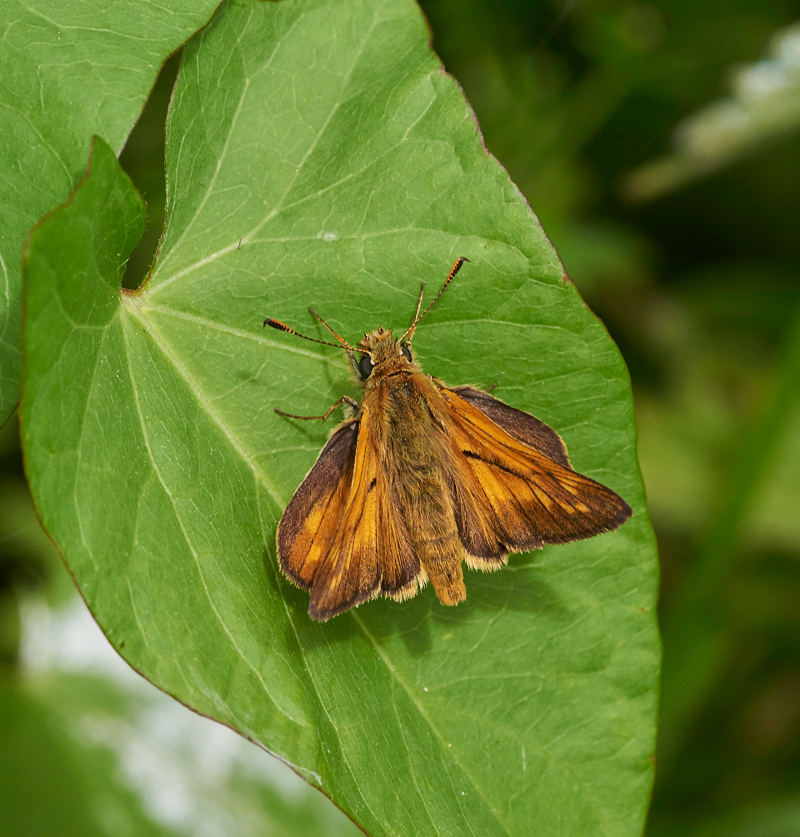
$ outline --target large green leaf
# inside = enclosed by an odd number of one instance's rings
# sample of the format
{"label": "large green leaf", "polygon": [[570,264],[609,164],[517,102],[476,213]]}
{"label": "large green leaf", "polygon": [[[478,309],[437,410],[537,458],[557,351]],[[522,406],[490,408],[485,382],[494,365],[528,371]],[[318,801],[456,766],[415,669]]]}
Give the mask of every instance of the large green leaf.
{"label": "large green leaf", "polygon": [[[279,754],[373,834],[640,834],[652,778],[658,649],[653,609],[656,585],[655,552],[636,462],[632,404],[624,364],[602,325],[586,309],[523,197],[483,146],[471,110],[430,50],[424,20],[409,0],[231,2],[185,51],[168,128],[169,218],[156,269],[139,293],[120,293],[121,267],[142,225],[142,208],[108,148],[97,140],[89,175],[69,204],[38,226],[28,249],[23,435],[29,479],[41,515],[110,641],[132,665],[170,694]],[[549,422],[563,435],[575,466],[622,492],[636,514],[618,533],[514,558],[497,574],[467,573],[468,602],[452,610],[440,606],[429,588],[410,602],[375,601],[321,626],[307,616],[308,595],[291,586],[277,570],[273,534],[282,509],[320,449],[330,428],[283,420],[272,407],[313,415],[352,389],[343,355],[260,327],[267,314],[326,337],[305,309],[309,303],[350,339],[377,325],[407,327],[421,278],[437,286],[458,254],[472,259],[419,328],[414,342],[426,370],[453,384],[501,382],[497,394]]]}
{"label": "large green leaf", "polygon": [[0,118],[2,125],[0,148],[0,424],[5,422],[18,401],[20,368],[21,258],[24,237],[39,218],[67,198],[85,167],[92,134],[100,134],[118,152],[133,127],[163,61],[209,19],[219,0],[174,0],[168,4],[134,3],[104,3],[97,0],[4,0],[0,6],[0,80]]}

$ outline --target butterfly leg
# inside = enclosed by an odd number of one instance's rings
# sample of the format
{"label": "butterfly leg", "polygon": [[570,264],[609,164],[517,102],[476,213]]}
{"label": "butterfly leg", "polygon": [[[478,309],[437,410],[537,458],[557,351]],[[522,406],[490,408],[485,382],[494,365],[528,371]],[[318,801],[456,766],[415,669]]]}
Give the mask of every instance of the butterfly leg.
{"label": "butterfly leg", "polygon": [[341,396],[323,415],[311,416],[301,416],[287,413],[274,407],[274,412],[284,417],[302,420],[318,420],[325,421],[335,409],[345,402],[352,410],[357,411],[359,407],[359,403],[354,399],[348,396]]}

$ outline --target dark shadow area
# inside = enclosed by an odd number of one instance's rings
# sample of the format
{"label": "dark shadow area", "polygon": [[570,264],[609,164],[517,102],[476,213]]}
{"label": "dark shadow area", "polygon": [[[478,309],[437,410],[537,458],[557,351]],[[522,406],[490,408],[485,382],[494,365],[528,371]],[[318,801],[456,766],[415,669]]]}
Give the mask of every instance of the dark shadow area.
{"label": "dark shadow area", "polygon": [[147,208],[147,219],[144,234],[129,258],[121,286],[129,291],[140,287],[149,273],[157,252],[165,220],[166,200],[165,155],[165,126],[169,105],[179,66],[182,51],[178,51],[167,60],[161,71],[142,112],[119,157],[120,163],[146,202]]}

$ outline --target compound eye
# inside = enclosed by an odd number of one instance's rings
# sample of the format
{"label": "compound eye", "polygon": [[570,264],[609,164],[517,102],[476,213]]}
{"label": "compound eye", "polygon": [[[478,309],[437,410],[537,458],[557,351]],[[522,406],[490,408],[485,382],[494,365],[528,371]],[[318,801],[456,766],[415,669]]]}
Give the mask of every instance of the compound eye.
{"label": "compound eye", "polygon": [[401,345],[401,351],[408,361],[412,361],[412,357],[411,350],[406,345]]}
{"label": "compound eye", "polygon": [[364,355],[360,360],[358,366],[359,373],[364,380],[369,377],[373,369],[373,364],[369,355]]}

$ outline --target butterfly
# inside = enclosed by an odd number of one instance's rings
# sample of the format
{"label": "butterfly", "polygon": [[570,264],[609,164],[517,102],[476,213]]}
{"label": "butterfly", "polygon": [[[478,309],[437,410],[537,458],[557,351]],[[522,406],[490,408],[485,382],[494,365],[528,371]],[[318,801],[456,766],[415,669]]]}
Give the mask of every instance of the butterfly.
{"label": "butterfly", "polygon": [[487,572],[505,565],[508,554],[587,538],[619,528],[633,513],[627,503],[611,489],[571,468],[565,445],[557,432],[540,420],[472,386],[451,386],[423,372],[413,356],[412,341],[418,323],[430,311],[468,258],[458,258],[439,293],[422,314],[423,282],[412,324],[399,339],[382,327],[368,333],[353,348],[312,309],[308,309],[339,343],[309,338],[271,317],[263,324],[314,342],[343,348],[364,391],[360,402],[344,395],[321,416],[295,416],[276,409],[276,413],[289,418],[325,421],[335,408],[344,405],[345,420],[334,432],[286,508],[277,528],[277,552],[282,571],[297,586],[310,592],[309,616],[322,622],[382,594],[400,601],[413,597],[429,581],[442,605],[455,605],[467,598],[462,565]]}

